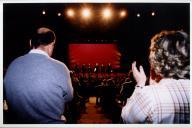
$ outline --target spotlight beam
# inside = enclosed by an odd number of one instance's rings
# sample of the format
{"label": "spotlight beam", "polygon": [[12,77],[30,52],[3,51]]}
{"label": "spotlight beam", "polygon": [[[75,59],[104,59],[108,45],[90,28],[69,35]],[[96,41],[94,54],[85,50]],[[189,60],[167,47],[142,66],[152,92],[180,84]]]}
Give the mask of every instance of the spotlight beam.
{"label": "spotlight beam", "polygon": [[112,14],[112,13],[111,9],[107,8],[103,10],[102,15],[103,13],[103,18],[107,19],[111,18]]}
{"label": "spotlight beam", "polygon": [[70,17],[74,17],[75,13],[73,9],[68,9],[67,12],[67,16]]}
{"label": "spotlight beam", "polygon": [[120,16],[121,18],[125,17],[127,13],[126,12],[125,10],[124,10],[120,12]]}
{"label": "spotlight beam", "polygon": [[82,11],[82,17],[85,18],[89,18],[91,16],[91,12],[89,8],[84,8]]}

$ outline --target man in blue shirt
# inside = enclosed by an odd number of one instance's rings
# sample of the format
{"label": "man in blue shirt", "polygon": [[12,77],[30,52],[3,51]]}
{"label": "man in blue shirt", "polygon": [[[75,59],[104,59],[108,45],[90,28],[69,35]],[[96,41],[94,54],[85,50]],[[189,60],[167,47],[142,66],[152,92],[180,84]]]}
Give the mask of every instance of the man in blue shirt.
{"label": "man in blue shirt", "polygon": [[14,123],[64,123],[63,118],[64,118],[63,114],[65,107],[65,103],[73,98],[73,90],[69,71],[65,64],[52,58],[51,57],[54,47],[56,39],[55,34],[52,30],[47,28],[43,27],[37,30],[30,42],[32,49],[30,52],[23,56],[19,57],[12,62],[9,67],[7,71],[4,79],[4,83],[6,94],[7,99],[10,111],[14,114]]}

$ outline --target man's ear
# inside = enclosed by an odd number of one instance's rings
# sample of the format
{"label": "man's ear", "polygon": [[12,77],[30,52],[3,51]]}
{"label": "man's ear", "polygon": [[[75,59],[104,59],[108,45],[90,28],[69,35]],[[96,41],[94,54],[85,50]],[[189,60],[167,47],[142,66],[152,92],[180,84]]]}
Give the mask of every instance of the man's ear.
{"label": "man's ear", "polygon": [[31,39],[29,41],[29,47],[32,48]]}

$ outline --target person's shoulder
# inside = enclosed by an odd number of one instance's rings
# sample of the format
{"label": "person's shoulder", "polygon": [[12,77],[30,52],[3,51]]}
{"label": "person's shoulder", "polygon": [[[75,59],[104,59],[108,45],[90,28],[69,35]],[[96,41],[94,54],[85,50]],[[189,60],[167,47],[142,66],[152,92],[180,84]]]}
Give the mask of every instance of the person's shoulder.
{"label": "person's shoulder", "polygon": [[158,84],[153,84],[146,86],[145,87],[143,90],[145,92],[147,92],[153,94],[152,92],[159,91],[165,88],[165,87],[160,84],[162,83],[156,83]]}
{"label": "person's shoulder", "polygon": [[169,89],[168,91],[173,90],[179,90],[180,91],[184,89],[185,91],[189,91],[190,89],[190,79],[164,79],[160,81],[160,85],[163,89],[163,87]]}
{"label": "person's shoulder", "polygon": [[21,56],[20,56],[14,59],[8,66],[6,70],[6,72],[12,71],[15,72],[20,69],[18,68],[21,67],[22,67],[23,63],[24,59],[25,61],[24,57],[25,55]]}
{"label": "person's shoulder", "polygon": [[65,63],[62,62],[53,58],[50,58],[53,63],[65,69],[65,70],[69,70],[67,66],[66,67]]}
{"label": "person's shoulder", "polygon": [[168,79],[163,79],[158,83],[163,84],[168,84],[179,83],[183,84],[188,83],[189,85],[190,80],[188,79],[170,79],[166,78]]}
{"label": "person's shoulder", "polygon": [[[19,63],[23,63],[25,61],[31,60],[35,60],[39,59],[39,57],[41,57],[45,58],[44,55],[38,54],[33,54],[27,53],[23,55],[18,57],[12,61],[12,64]],[[34,58],[35,56],[35,59]],[[38,57],[37,57],[37,56],[38,56]]]}
{"label": "person's shoulder", "polygon": [[24,56],[20,56],[16,58],[11,62],[10,66],[13,65],[17,64],[18,63],[22,62],[22,59],[23,61],[26,55],[22,55]]}
{"label": "person's shoulder", "polygon": [[137,87],[135,88],[141,91],[138,92],[146,92],[151,90],[152,89],[154,85],[145,85],[147,86]]}
{"label": "person's shoulder", "polygon": [[62,62],[53,58],[50,58],[51,61],[55,64],[60,65],[66,67],[66,65]]}
{"label": "person's shoulder", "polygon": [[168,85],[173,85],[173,83],[170,84],[169,82],[171,81],[165,81],[167,82],[163,81],[160,81],[159,83],[147,85],[148,86],[143,86],[142,88],[138,88],[137,90],[137,94],[144,96],[150,97],[154,97],[154,95],[161,94],[163,94],[167,92],[168,91],[167,86],[167,85],[170,86]]}
{"label": "person's shoulder", "polygon": [[153,91],[155,86],[151,85],[147,85],[147,86],[140,87],[136,87],[134,93],[134,94],[138,96],[138,95],[142,97],[151,97],[152,94],[153,96]]}

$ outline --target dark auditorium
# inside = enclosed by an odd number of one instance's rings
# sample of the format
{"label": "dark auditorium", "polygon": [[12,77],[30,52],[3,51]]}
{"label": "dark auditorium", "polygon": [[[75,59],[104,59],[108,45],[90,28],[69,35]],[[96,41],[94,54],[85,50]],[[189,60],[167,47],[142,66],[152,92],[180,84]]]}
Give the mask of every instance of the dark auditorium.
{"label": "dark auditorium", "polygon": [[8,2],[3,4],[3,94],[3,124],[190,124],[190,35],[190,2],[182,3],[117,3],[43,3],[12,3]]}

